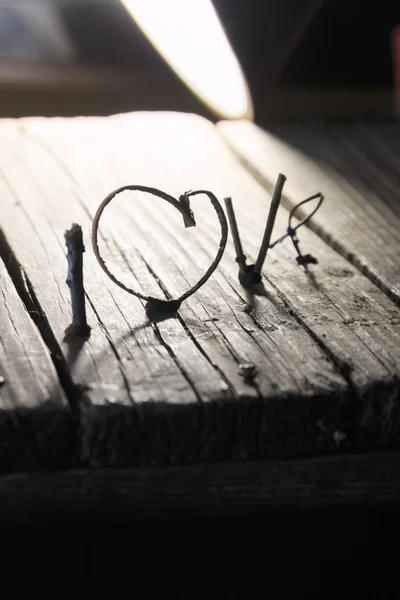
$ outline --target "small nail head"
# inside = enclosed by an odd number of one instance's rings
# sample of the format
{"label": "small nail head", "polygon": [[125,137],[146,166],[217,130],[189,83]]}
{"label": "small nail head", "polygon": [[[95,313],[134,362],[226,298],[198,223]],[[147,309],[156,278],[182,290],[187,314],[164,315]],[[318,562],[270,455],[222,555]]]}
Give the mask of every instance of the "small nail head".
{"label": "small nail head", "polygon": [[250,265],[246,265],[246,271],[239,271],[239,281],[243,287],[248,287],[261,283],[262,279],[261,274],[254,271],[254,264]]}
{"label": "small nail head", "polygon": [[254,363],[241,363],[239,366],[239,372],[240,374],[247,383],[252,383],[257,373],[257,371],[256,367]]}
{"label": "small nail head", "polygon": [[318,260],[313,256],[311,254],[308,254],[304,255],[300,255],[296,257],[296,260],[298,264],[302,266],[306,266],[312,264],[318,264]]}
{"label": "small nail head", "polygon": [[69,337],[88,337],[90,336],[91,328],[90,326],[86,324],[82,325],[79,325],[72,323],[65,330],[65,335]]}

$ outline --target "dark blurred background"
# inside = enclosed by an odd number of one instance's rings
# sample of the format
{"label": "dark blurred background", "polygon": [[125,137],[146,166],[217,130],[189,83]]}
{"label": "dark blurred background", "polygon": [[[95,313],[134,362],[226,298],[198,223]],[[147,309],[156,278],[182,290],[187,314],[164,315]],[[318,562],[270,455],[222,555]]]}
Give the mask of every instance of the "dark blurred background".
{"label": "dark blurred background", "polygon": [[[394,113],[393,63],[391,45],[391,32],[400,23],[398,2],[369,3],[357,0],[214,0],[214,4],[246,75],[254,101],[256,120],[293,117],[365,117],[388,116]],[[17,116],[24,114],[97,114],[140,109],[192,110],[206,114],[205,110],[177,79],[135,25],[119,0],[0,0],[0,116]]]}

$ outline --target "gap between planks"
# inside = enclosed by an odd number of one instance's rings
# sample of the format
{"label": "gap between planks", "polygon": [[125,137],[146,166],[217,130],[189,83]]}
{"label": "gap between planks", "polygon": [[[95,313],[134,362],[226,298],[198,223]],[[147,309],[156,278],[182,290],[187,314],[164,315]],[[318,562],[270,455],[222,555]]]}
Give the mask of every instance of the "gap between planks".
{"label": "gap between planks", "polygon": [[26,310],[6,269],[2,259],[4,248],[0,241],[0,373],[2,380],[0,387],[0,473],[19,471],[31,472],[45,469],[70,468],[76,463],[77,451],[77,423],[69,407],[60,385],[48,351],[31,319],[32,313]]}

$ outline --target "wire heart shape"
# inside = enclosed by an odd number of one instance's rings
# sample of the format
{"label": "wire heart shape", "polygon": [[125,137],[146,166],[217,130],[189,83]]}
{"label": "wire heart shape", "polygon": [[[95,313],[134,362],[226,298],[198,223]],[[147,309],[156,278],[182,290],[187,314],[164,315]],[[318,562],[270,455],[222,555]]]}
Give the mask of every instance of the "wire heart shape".
{"label": "wire heart shape", "polygon": [[[186,192],[177,200],[172,196],[156,188],[139,185],[128,185],[119,188],[110,193],[100,204],[94,217],[91,237],[93,249],[97,260],[103,270],[114,283],[127,292],[138,298],[146,301],[146,311],[150,313],[154,312],[171,313],[177,312],[183,302],[202,287],[215,271],[222,257],[226,247],[228,234],[228,224],[222,207],[215,195],[207,190],[193,190]],[[203,194],[208,197],[216,213],[220,224],[221,236],[216,256],[207,270],[197,283],[176,299],[160,299],[142,294],[127,286],[116,278],[114,274],[109,270],[100,254],[98,240],[99,222],[105,208],[116,196],[125,191],[139,191],[148,193],[158,197],[168,202],[181,213],[185,228],[196,226],[195,218],[190,206],[190,197]]]}

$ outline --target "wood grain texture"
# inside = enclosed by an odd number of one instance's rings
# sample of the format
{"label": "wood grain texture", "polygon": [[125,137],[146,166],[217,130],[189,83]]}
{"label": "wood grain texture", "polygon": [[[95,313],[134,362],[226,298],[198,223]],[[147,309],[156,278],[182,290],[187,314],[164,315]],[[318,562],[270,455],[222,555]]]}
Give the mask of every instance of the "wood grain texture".
{"label": "wood grain texture", "polygon": [[[51,324],[58,349],[74,381],[83,392],[80,404],[84,455],[92,466],[109,466],[299,455],[399,443],[399,312],[395,305],[376,287],[308,229],[301,233],[301,243],[321,261],[309,278],[298,267],[289,243],[272,250],[264,267],[265,287],[258,295],[247,295],[238,283],[232,243],[229,247],[217,273],[197,294],[184,303],[176,317],[150,324],[141,303],[113,285],[103,274],[90,251],[85,252],[85,284],[92,335],[86,343],[67,343],[62,336],[71,314],[65,279],[66,261],[62,233],[75,220],[88,232],[93,214],[106,194],[119,186],[133,183],[156,186],[177,196],[188,189],[208,188],[220,197],[232,195],[246,252],[253,260],[258,253],[270,197],[229,152],[211,124],[192,115],[138,114],[106,118],[3,121],[0,132],[2,138],[0,191],[6,210],[2,222],[6,236]],[[185,231],[179,214],[161,200],[140,194],[121,195],[107,210],[100,225],[101,249],[109,265],[124,281],[158,297],[175,297],[194,284],[216,253],[219,226],[205,198],[194,199],[192,205],[199,227]],[[251,361],[259,370],[254,386],[247,385],[239,375],[239,363]],[[287,211],[280,210],[275,229],[282,233],[287,225]]]}
{"label": "wood grain texture", "polygon": [[326,195],[326,202],[310,224],[317,233],[378,285],[399,304],[400,302],[400,273],[398,256],[400,247],[400,216],[397,185],[399,146],[396,140],[399,133],[399,124],[375,125],[296,125],[274,126],[265,131],[247,122],[233,123],[225,122],[217,125],[224,138],[235,152],[265,187],[270,190],[276,172],[281,170],[289,177],[285,188],[286,206],[292,206],[315,191],[320,191]]}
{"label": "wood grain texture", "polygon": [[72,466],[74,458],[74,423],[68,404],[59,384],[58,378],[48,351],[39,333],[20,299],[1,259],[0,260],[0,455],[0,472],[21,471],[29,471]]}
{"label": "wood grain texture", "polygon": [[398,453],[351,455],[298,460],[277,461],[205,463],[200,465],[121,469],[80,470],[28,475],[12,475],[0,478],[0,523],[8,525],[47,523],[73,524],[124,523],[146,521],[157,522],[170,519],[183,521],[187,518],[257,516],[297,513],[305,518],[308,511],[329,511],[331,518],[333,511],[345,509],[381,509],[398,508],[400,493],[400,458]]}

